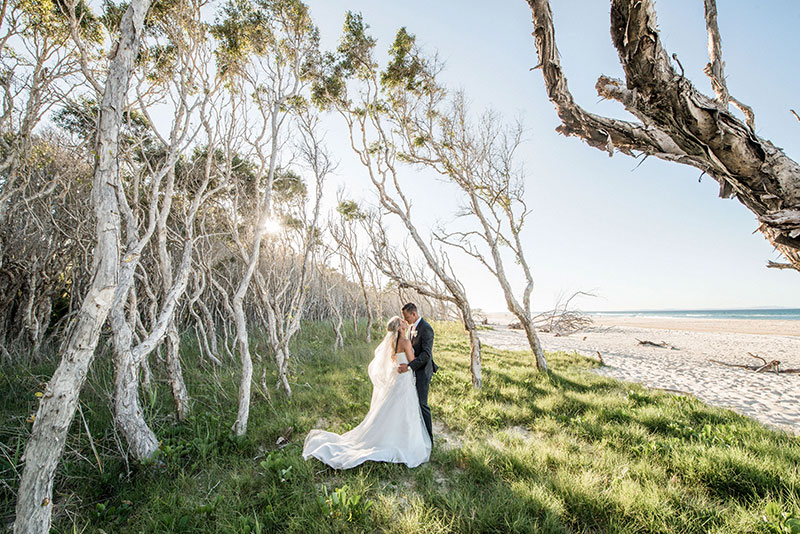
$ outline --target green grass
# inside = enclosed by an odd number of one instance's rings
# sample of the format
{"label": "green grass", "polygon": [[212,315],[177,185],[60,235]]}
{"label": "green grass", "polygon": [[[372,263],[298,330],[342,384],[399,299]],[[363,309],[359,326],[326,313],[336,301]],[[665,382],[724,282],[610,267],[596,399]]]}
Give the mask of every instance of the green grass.
{"label": "green grass", "polygon": [[[193,402],[193,416],[184,424],[174,424],[168,387],[160,380],[153,395],[142,395],[147,415],[162,443],[161,462],[151,465],[128,464],[122,459],[109,412],[110,370],[108,357],[98,358],[82,396],[83,413],[98,450],[101,471],[79,415],[75,420],[56,484],[54,532],[394,532],[693,533],[790,532],[800,515],[800,441],[732,412],[707,406],[693,398],[656,392],[592,374],[596,362],[573,354],[549,353],[550,375],[537,374],[531,355],[484,348],[484,388],[475,392],[469,381],[467,340],[455,324],[436,324],[435,356],[441,368],[433,380],[429,399],[434,418],[446,426],[451,447],[438,435],[431,462],[413,470],[397,465],[370,463],[339,473],[314,460],[305,463],[300,456],[305,433],[318,425],[338,433],[354,427],[368,410],[371,387],[365,371],[372,351],[365,343],[352,343],[336,354],[329,351],[333,336],[328,326],[308,325],[295,343],[296,363],[292,371],[294,395],[290,400],[274,389],[276,377],[272,363],[266,363],[269,394],[255,385],[247,437],[233,440],[229,430],[235,417],[237,369],[230,361],[219,371],[199,363],[191,339],[185,344],[183,357],[187,383]],[[30,425],[24,420],[36,407],[36,392],[52,371],[52,366],[1,371],[0,386],[0,513],[4,523],[11,521],[19,460]],[[278,450],[276,441],[289,425],[294,428],[289,445]],[[256,352],[266,354],[262,340],[253,336]],[[155,378],[163,374],[154,360]],[[264,364],[256,364],[257,379]]]}

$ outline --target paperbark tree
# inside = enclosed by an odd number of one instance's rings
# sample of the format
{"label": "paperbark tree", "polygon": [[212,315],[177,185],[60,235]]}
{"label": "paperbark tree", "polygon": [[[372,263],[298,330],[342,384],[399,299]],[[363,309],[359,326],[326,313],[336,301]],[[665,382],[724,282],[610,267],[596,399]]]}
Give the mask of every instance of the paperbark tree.
{"label": "paperbark tree", "polygon": [[[710,77],[717,98],[711,98],[699,92],[687,78],[676,56],[672,56],[681,72],[676,71],[658,33],[654,0],[611,0],[611,36],[625,74],[625,81],[601,75],[596,85],[599,96],[620,102],[639,121],[629,121],[609,118],[590,113],[575,103],[562,69],[556,44],[553,18],[548,0],[526,0],[532,12],[535,43],[547,92],[562,122],[557,130],[563,134],[577,136],[593,147],[613,153],[619,151],[628,155],[652,156],[698,168],[720,183],[720,198],[735,197],[758,217],[760,231],[788,259],[789,264],[770,264],[769,267],[789,266],[800,271],[800,166],[777,147],[755,133],[753,111],[730,95],[725,79],[715,0],[704,0],[710,59],[705,71]],[[740,108],[746,119],[737,118],[729,109],[730,102]]]}
{"label": "paperbark tree", "polygon": [[[437,240],[457,248],[478,261],[491,273],[501,286],[508,310],[516,317],[525,332],[539,371],[546,372],[548,367],[534,324],[531,312],[531,296],[534,286],[533,276],[522,245],[521,233],[529,212],[524,197],[524,177],[513,159],[522,139],[522,126],[504,127],[494,113],[486,112],[476,124],[471,120],[463,94],[457,93],[448,108],[421,107],[400,124],[399,130],[404,134],[406,158],[410,161],[432,168],[458,186],[465,198],[461,219],[468,218],[467,229],[460,231],[439,230],[436,234]],[[504,249],[511,252],[513,262],[519,266],[526,282],[519,300],[508,278],[508,265],[503,256]],[[413,37],[406,42],[410,45],[397,52],[394,59],[399,64],[424,64],[413,44]],[[418,69],[416,77],[424,77],[424,69]],[[416,81],[405,78],[396,81],[406,83]]]}
{"label": "paperbark tree", "polygon": [[[378,196],[380,206],[400,221],[430,269],[447,292],[448,299],[458,307],[471,341],[471,364],[473,385],[480,388],[480,345],[467,296],[463,286],[447,267],[446,262],[423,237],[413,221],[410,199],[401,184],[399,167],[404,161],[399,149],[401,141],[393,130],[398,122],[402,122],[404,110],[442,96],[437,86],[420,88],[414,87],[392,94],[387,90],[386,79],[397,75],[391,62],[384,71],[380,71],[374,57],[375,40],[366,33],[367,27],[359,15],[347,13],[344,26],[345,31],[335,54],[327,54],[325,67],[316,82],[313,92],[316,102],[336,110],[346,123],[352,148],[365,168]],[[385,244],[390,247],[396,244],[390,241]],[[428,295],[435,298],[440,295]]]}
{"label": "paperbark tree", "polygon": [[25,187],[25,175],[18,172],[30,153],[34,138],[34,131],[49,110],[67,98],[82,82],[75,76],[80,70],[74,43],[70,38],[69,21],[78,11],[83,13],[82,22],[75,32],[96,46],[102,35],[101,26],[84,5],[77,0],[73,0],[58,6],[24,2],[3,2],[0,11],[0,61],[3,71],[0,87],[2,106],[0,110],[0,172],[3,178],[0,190],[0,225],[5,222],[11,196]]}
{"label": "paperbark tree", "polygon": [[[91,229],[73,220],[71,210],[87,201],[89,189],[75,178],[82,175],[86,182],[91,180],[91,165],[81,161],[81,156],[53,132],[40,129],[49,113],[58,110],[82,84],[75,43],[70,39],[69,20],[76,10],[84,12],[82,23],[75,31],[95,47],[102,38],[101,24],[78,1],[44,5],[36,2],[5,1],[0,4],[0,123],[0,296],[0,352],[6,353],[5,345],[15,342],[21,349],[30,343],[35,359],[50,321],[53,301],[64,289],[63,279],[60,275],[71,260],[81,261],[78,247],[70,246],[70,238],[88,246]],[[81,295],[75,295],[75,306],[79,305]]]}
{"label": "paperbark tree", "polygon": [[[13,215],[0,224],[0,343],[0,354],[9,348],[18,362],[30,351],[31,359],[39,360],[39,348],[45,342],[45,334],[60,336],[64,323],[74,316],[73,309],[79,307],[85,285],[91,274],[89,251],[93,243],[93,221],[85,216],[85,210],[91,196],[92,165],[83,158],[83,152],[70,145],[68,136],[56,131],[48,131],[33,140],[32,155],[25,158],[17,170],[17,191],[8,197],[7,202]],[[0,191],[4,187],[0,177]]]}
{"label": "paperbark tree", "polygon": [[354,273],[361,289],[361,294],[363,298],[367,316],[366,334],[365,338],[367,343],[371,343],[371,334],[374,318],[372,299],[370,297],[371,289],[369,283],[368,263],[359,244],[358,223],[365,218],[365,214],[361,213],[356,204],[351,201],[342,200],[340,193],[338,201],[337,212],[339,217],[330,221],[329,231],[340,257],[348,266],[350,271]]}
{"label": "paperbark tree", "polygon": [[[430,269],[427,257],[425,263],[415,263],[406,244],[391,238],[379,213],[374,211],[366,221],[369,227],[373,254],[373,262],[380,271],[397,285],[401,308],[408,300],[403,298],[406,290],[411,290],[418,296],[429,299],[428,306],[420,309],[429,309],[433,315],[434,303],[448,303],[455,307],[458,317],[462,322],[470,340],[470,368],[472,383],[475,388],[481,388],[482,382],[481,343],[474,317],[474,312],[466,299],[465,290],[458,280],[447,254],[442,250],[435,250],[433,242],[425,244],[428,255],[434,259],[439,271],[429,276]],[[455,285],[457,292],[452,291],[442,279],[442,274],[448,279],[451,287]],[[446,311],[442,318],[447,320]]]}
{"label": "paperbark tree", "polygon": [[[211,60],[207,45],[208,35],[200,21],[202,4],[178,2],[159,13],[160,31],[171,43],[171,56],[165,60],[143,54],[140,60],[147,72],[142,78],[149,82],[137,84],[138,106],[146,116],[149,100],[141,95],[144,90],[156,103],[168,98],[177,103],[168,135],[160,136],[155,128],[150,130],[157,139],[153,141],[154,148],[144,152],[138,169],[135,160],[130,162],[132,179],[125,193],[119,196],[126,237],[125,258],[121,266],[110,317],[113,336],[115,372],[114,399],[115,422],[124,436],[135,460],[150,459],[158,449],[158,441],[146,422],[139,404],[138,372],[144,360],[166,337],[167,341],[167,374],[175,400],[179,421],[188,414],[188,401],[177,353],[177,334],[174,330],[174,314],[187,288],[194,250],[194,220],[201,203],[206,199],[211,173],[201,173],[197,183],[182,189],[182,199],[186,204],[182,248],[179,261],[173,272],[172,261],[167,255],[165,242],[155,242],[157,266],[153,273],[161,276],[160,297],[151,298],[152,318],[140,341],[135,344],[134,335],[138,318],[134,288],[135,274],[141,263],[143,252],[157,233],[165,239],[167,219],[174,216],[173,202],[177,194],[176,179],[180,177],[175,165],[201,129],[191,123],[198,116],[211,140],[213,135],[207,109],[220,84],[214,74],[206,71]],[[150,195],[140,195],[139,188],[147,184]],[[211,156],[207,154],[203,167],[208,170]],[[137,176],[137,170],[145,175],[141,178]],[[126,302],[130,312],[126,314]]]}
{"label": "paperbark tree", "polygon": [[340,273],[328,267],[335,254],[334,250],[329,247],[324,247],[322,251],[322,257],[317,261],[315,266],[322,291],[322,296],[327,306],[330,310],[330,322],[333,329],[335,337],[333,351],[343,348],[344,344],[344,338],[342,333],[343,317],[342,311],[343,303],[342,294],[339,289],[344,277]]}
{"label": "paperbark tree", "polygon": [[77,408],[78,398],[94,355],[101,328],[107,317],[118,279],[120,238],[120,224],[118,198],[118,138],[131,71],[138,50],[145,16],[150,6],[150,0],[132,0],[122,17],[118,41],[111,56],[100,109],[96,150],[97,157],[93,185],[93,203],[96,219],[97,243],[95,249],[93,280],[73,330],[70,334],[59,365],[46,387],[37,412],[31,436],[25,451],[25,464],[18,493],[14,529],[15,534],[37,534],[49,531],[52,508],[52,492],[55,469],[62,453],[69,427]]}
{"label": "paperbark tree", "polygon": [[[300,328],[303,317],[305,302],[309,294],[308,285],[309,272],[313,270],[313,254],[318,245],[319,235],[318,223],[323,189],[325,178],[333,171],[334,166],[319,137],[318,120],[307,111],[300,111],[298,118],[298,128],[300,136],[298,150],[314,179],[314,201],[311,212],[307,214],[308,190],[303,181],[296,175],[285,173],[275,185],[276,214],[282,218],[283,226],[274,237],[272,251],[274,258],[270,267],[266,268],[264,288],[261,293],[266,305],[267,329],[271,348],[275,355],[278,371],[278,384],[288,396],[292,393],[289,382],[290,342]],[[282,259],[284,266],[278,265],[278,259]]]}
{"label": "paperbark tree", "polygon": [[244,90],[252,91],[253,102],[260,117],[248,138],[259,161],[257,176],[255,223],[246,245],[235,235],[240,250],[244,252],[246,268],[230,301],[235,319],[237,344],[242,365],[237,418],[233,425],[233,434],[240,436],[246,433],[249,411],[253,366],[250,352],[244,302],[261,255],[261,245],[272,219],[272,188],[278,166],[284,124],[295,111],[297,101],[309,81],[308,75],[318,56],[318,31],[311,21],[308,7],[297,0],[283,0],[261,4],[231,2],[225,6],[224,18],[215,25],[214,34],[223,42],[218,59],[223,69],[238,80]]}

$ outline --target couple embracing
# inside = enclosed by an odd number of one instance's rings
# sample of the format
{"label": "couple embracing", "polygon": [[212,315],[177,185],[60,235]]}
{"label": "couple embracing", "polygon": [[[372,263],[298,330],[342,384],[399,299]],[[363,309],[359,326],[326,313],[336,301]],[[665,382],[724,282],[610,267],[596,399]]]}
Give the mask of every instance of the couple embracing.
{"label": "couple embracing", "polygon": [[367,370],[373,387],[369,411],[360,424],[351,430],[341,435],[321,430],[312,430],[305,439],[302,458],[314,457],[336,469],[350,469],[366,461],[403,463],[410,467],[415,467],[429,460],[433,441],[431,414],[427,401],[430,379],[438,368],[433,360],[432,351],[434,335],[432,327],[419,316],[416,305],[409,303],[402,307],[402,317],[393,317],[387,324],[387,334],[376,350]]}

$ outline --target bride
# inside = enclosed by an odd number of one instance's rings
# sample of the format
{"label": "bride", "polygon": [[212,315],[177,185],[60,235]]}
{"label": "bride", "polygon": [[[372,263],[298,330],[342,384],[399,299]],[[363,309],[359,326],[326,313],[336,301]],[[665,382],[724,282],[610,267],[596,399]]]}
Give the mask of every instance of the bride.
{"label": "bride", "polygon": [[368,413],[359,425],[342,435],[315,429],[310,431],[304,442],[303,456],[305,460],[312,456],[335,469],[350,469],[366,461],[403,463],[412,468],[429,460],[431,451],[431,441],[424,423],[414,383],[415,378],[412,372],[398,373],[398,365],[414,360],[412,345],[407,336],[408,325],[401,317],[394,317],[387,323],[387,334],[374,353],[374,357],[368,367],[368,373],[373,386],[371,402]]}

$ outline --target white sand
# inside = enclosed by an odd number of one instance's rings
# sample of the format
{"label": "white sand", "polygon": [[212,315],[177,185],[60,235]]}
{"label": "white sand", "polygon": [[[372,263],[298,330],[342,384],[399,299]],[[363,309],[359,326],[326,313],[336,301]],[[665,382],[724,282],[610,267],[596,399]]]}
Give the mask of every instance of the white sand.
{"label": "white sand", "polygon": [[[747,351],[769,360],[779,360],[782,368],[800,368],[800,325],[800,321],[771,321],[707,319],[695,322],[683,319],[604,318],[583,332],[564,337],[543,333],[539,335],[546,351],[574,351],[593,358],[600,352],[607,366],[597,369],[600,374],[618,379],[641,383],[647,386],[689,393],[710,404],[727,408],[755,418],[765,424],[800,435],[800,375],[778,375],[772,372],[758,373],[749,370],[730,367],[707,361],[713,359],[731,363],[753,365],[761,362],[749,356]],[[521,331],[507,329],[504,323],[492,325],[495,330],[480,331],[481,341],[496,348],[527,350],[526,338]],[[636,339],[672,344],[680,350],[641,346]]]}

